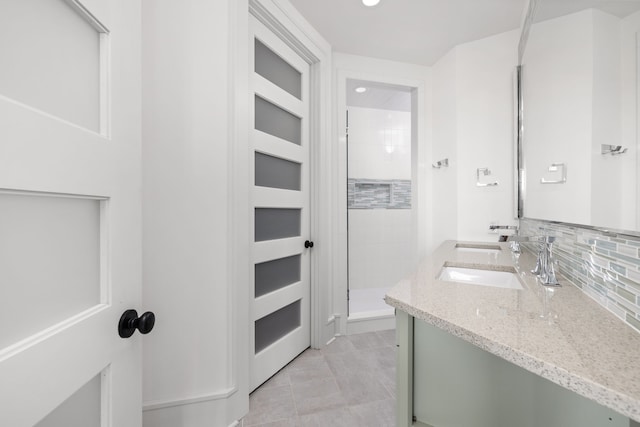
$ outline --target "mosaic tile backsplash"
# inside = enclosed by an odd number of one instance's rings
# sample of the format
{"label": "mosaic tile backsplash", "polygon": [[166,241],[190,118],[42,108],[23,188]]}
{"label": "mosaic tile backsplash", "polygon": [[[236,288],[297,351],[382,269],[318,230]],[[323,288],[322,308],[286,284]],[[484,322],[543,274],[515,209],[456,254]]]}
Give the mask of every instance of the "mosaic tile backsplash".
{"label": "mosaic tile backsplash", "polygon": [[411,180],[389,180],[367,179],[356,179],[350,178],[348,181],[348,209],[411,209]]}
{"label": "mosaic tile backsplash", "polygon": [[548,235],[557,237],[552,254],[557,261],[560,273],[599,303],[635,329],[640,332],[640,238],[622,235],[606,233],[574,226],[543,221],[525,219],[520,221],[520,235]]}

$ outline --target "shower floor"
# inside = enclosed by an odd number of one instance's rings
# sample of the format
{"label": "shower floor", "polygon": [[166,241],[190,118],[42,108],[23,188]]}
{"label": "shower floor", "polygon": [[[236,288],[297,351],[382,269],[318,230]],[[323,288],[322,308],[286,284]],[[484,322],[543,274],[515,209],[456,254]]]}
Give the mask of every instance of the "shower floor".
{"label": "shower floor", "polygon": [[384,296],[390,288],[368,288],[364,289],[350,289],[349,294],[349,318],[356,318],[373,317],[393,315],[395,310],[384,302]]}

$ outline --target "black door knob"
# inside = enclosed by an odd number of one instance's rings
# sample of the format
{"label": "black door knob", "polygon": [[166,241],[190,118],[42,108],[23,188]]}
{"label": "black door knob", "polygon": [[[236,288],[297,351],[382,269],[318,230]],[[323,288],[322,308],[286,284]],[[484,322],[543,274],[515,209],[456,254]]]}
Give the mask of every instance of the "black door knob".
{"label": "black door knob", "polygon": [[305,248],[313,248],[314,244],[312,241],[306,240],[304,244]]}
{"label": "black door knob", "polygon": [[122,315],[119,322],[118,327],[119,336],[122,338],[128,338],[132,336],[136,329],[142,334],[147,334],[153,329],[155,322],[155,316],[153,312],[146,312],[139,317],[136,310],[131,309],[125,311]]}

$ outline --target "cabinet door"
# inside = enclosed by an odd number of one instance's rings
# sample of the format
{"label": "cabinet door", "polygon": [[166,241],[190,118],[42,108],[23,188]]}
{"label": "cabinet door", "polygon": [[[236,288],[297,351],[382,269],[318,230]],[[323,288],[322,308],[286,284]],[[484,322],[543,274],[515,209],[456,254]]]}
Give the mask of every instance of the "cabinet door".
{"label": "cabinet door", "polygon": [[603,427],[629,427],[630,420],[613,411],[508,362],[450,334],[416,319],[414,326],[414,388],[413,403],[414,413],[418,421],[432,426],[445,427],[473,426],[478,427]]}

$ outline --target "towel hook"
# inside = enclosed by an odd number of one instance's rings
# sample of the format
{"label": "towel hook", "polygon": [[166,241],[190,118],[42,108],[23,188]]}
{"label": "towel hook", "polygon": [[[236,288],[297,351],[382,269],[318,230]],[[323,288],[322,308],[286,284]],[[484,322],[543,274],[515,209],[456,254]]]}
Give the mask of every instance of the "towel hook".
{"label": "towel hook", "polygon": [[433,168],[439,169],[443,167],[448,167],[449,165],[448,157],[439,161],[432,165]]}

